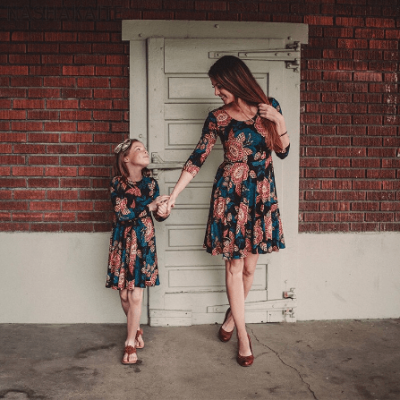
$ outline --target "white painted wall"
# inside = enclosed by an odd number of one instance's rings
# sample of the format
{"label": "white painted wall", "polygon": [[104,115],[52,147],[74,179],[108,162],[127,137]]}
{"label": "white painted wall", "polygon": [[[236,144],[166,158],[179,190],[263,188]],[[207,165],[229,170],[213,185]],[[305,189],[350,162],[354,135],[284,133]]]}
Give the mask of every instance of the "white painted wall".
{"label": "white painted wall", "polygon": [[[125,317],[121,309],[117,292],[104,287],[108,252],[109,233],[90,234],[86,233],[0,233],[0,305],[0,323],[112,323],[125,322]],[[367,233],[363,234],[299,234],[299,256],[296,291],[298,300],[296,315],[298,320],[351,319],[366,318],[400,318],[400,233]]]}

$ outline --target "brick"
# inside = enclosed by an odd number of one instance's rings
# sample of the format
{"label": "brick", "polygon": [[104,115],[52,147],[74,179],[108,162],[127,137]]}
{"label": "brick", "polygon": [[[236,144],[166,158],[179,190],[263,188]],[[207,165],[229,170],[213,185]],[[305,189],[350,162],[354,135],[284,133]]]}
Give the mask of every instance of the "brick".
{"label": "brick", "polygon": [[43,219],[42,213],[21,212],[15,212],[12,214],[12,218],[13,222],[41,222]]}
{"label": "brick", "polygon": [[327,50],[323,50],[323,58],[330,59],[340,60],[341,59],[347,59],[351,60],[354,59],[353,50],[345,49],[325,49]]}
{"label": "brick", "polygon": [[[47,99],[50,98],[59,98],[60,96],[60,91],[59,89],[55,89],[35,88],[30,88],[32,89],[28,89],[28,97],[32,99],[33,98]],[[44,108],[42,107],[37,107],[40,108]]]}
{"label": "brick", "polygon": [[31,190],[27,189],[29,190],[15,190],[14,193],[14,200],[41,200],[45,199],[47,193],[43,190]]}
{"label": "brick", "polygon": [[27,118],[29,119],[40,120],[52,120],[59,119],[59,112],[57,111],[34,110],[28,110],[27,114]]}
{"label": "brick", "polygon": [[24,211],[28,210],[28,203],[25,201],[1,201],[1,206],[4,210],[11,211],[15,210]]}
{"label": "brick", "polygon": [[88,156],[79,156],[73,157],[69,156],[67,157],[61,157],[61,165],[66,165],[73,166],[73,165],[77,166],[88,165],[92,165],[92,157]]}
{"label": "brick", "polygon": [[348,103],[352,102],[352,94],[350,93],[336,92],[338,93],[322,93],[322,101],[328,103],[332,103],[330,102],[337,103]]}
{"label": "brick", "polygon": [[29,71],[30,75],[36,75],[45,76],[45,75],[49,76],[56,75],[60,75],[61,73],[61,67],[59,66],[45,66],[42,65],[38,66],[29,66]]}
{"label": "brick", "polygon": [[381,205],[381,211],[400,211],[400,202],[382,202]]}
{"label": "brick", "polygon": [[367,111],[367,106],[366,104],[354,103],[348,103],[350,104],[344,103],[346,104],[338,104],[337,108],[337,112],[339,113],[356,114],[365,114]]}
{"label": "brick", "polygon": [[[81,53],[85,54],[90,53],[92,52],[91,45],[92,44],[86,43],[78,43],[68,44],[62,43],[58,46],[60,47],[59,52],[62,54],[72,54]],[[73,75],[76,73],[72,73],[66,72],[65,75]],[[71,70],[71,71],[76,70],[74,66]],[[62,67],[66,68],[66,71],[68,71],[69,67]],[[90,72],[91,67],[86,70]],[[86,68],[83,68],[84,71]]]}
{"label": "brick", "polygon": [[369,158],[365,159],[352,159],[351,162],[351,167],[354,168],[379,168],[380,166],[380,160],[378,159],[374,159]]}
{"label": "brick", "polygon": [[[113,88],[128,88],[129,86],[129,80],[126,78],[119,78],[111,77],[110,80],[110,87]],[[112,98],[113,98],[113,96],[109,97]],[[126,97],[125,95],[124,97]],[[95,93],[96,95],[96,92]]]}
{"label": "brick", "polygon": [[348,232],[349,230],[349,225],[346,223],[324,223],[320,224],[320,231],[323,232]]}
{"label": "brick", "polygon": [[109,131],[109,123],[103,122],[78,122],[78,132],[84,132],[82,131],[93,132],[105,132]]}
{"label": "brick", "polygon": [[365,25],[368,27],[385,28],[394,28],[395,26],[395,21],[394,19],[376,18],[369,18],[367,17],[365,21]]}
{"label": "brick", "polygon": [[0,110],[0,120],[4,119],[5,120],[10,120],[25,119],[26,115],[25,111],[23,110]]}
{"label": "brick", "polygon": [[78,192],[75,190],[51,190],[47,191],[47,198],[50,200],[77,200],[78,198]]}
{"label": "brick", "polygon": [[353,96],[353,102],[358,103],[382,103],[382,96],[381,94],[369,93],[354,93]]}
{"label": "brick", "polygon": [[378,115],[374,116],[375,115],[354,115],[352,120],[353,124],[368,125],[381,125],[382,123],[382,116]]}
{"label": "brick", "polygon": [[14,166],[12,169],[12,175],[15,176],[42,176],[43,174],[43,168],[41,167],[23,166]]}
{"label": "brick", "polygon": [[365,178],[365,173],[364,169],[337,169],[335,173],[335,177],[339,179],[344,179],[342,178],[349,179],[351,178],[356,179]]}
{"label": "brick", "polygon": [[371,83],[373,84],[369,84],[369,91],[375,93],[373,92],[382,93],[390,93],[395,92],[396,94],[397,86],[398,85],[384,83],[380,84],[375,84]]}
{"label": "brick", "polygon": [[91,201],[63,201],[63,208],[62,206],[63,211],[93,211],[93,202]]}
{"label": "brick", "polygon": [[8,166],[4,167],[0,167],[0,176],[10,176],[11,174],[11,168]]}
{"label": "brick", "polygon": [[366,83],[353,83],[343,82],[339,82],[337,91],[342,92],[352,92],[350,93],[359,92],[368,92],[368,84]]}
{"label": "brick", "polygon": [[342,17],[336,17],[335,22],[336,25],[338,26],[342,25],[348,27],[348,26],[355,27],[360,26],[364,26],[364,19],[362,18]]}
{"label": "brick", "polygon": [[82,76],[86,75],[91,76],[89,75],[94,75],[95,67],[90,65],[86,65],[88,66],[63,66],[62,70],[62,74],[65,75]]}
{"label": "brick", "polygon": [[66,179],[61,179],[60,186],[60,187],[69,188],[89,187],[90,186],[90,182],[89,179],[85,178],[64,178]]}
{"label": "brick", "polygon": [[25,97],[27,92],[26,89],[12,88],[1,88],[0,86],[0,98],[13,97],[15,98],[20,97]]}
{"label": "brick", "polygon": [[381,182],[377,181],[369,181],[361,180],[357,180],[353,182],[353,190],[380,190],[382,189],[382,185]]}
{"label": "brick", "polygon": [[354,50],[354,58],[360,60],[365,60],[363,61],[370,60],[382,60],[383,58],[383,51],[379,50]]}
{"label": "brick", "polygon": [[393,202],[395,199],[396,201],[396,193],[394,192],[380,191],[378,191],[373,192],[367,192],[367,200],[380,202],[383,201],[391,201],[393,205]]}
{"label": "brick", "polygon": [[43,220],[46,222],[72,222],[76,220],[76,214],[71,212],[72,213],[62,212],[52,212],[50,213],[44,213],[43,216]]}
{"label": "brick", "polygon": [[33,109],[44,108],[44,100],[40,100],[38,99],[34,100],[22,99],[14,99],[13,104],[13,108],[16,109]]}
{"label": "brick", "polygon": [[93,46],[93,53],[100,54],[107,54],[105,55],[112,54],[119,54],[123,52],[124,50],[124,45],[123,43],[119,44],[115,43],[106,43],[102,42],[104,43],[93,43],[92,48]]}
{"label": "brick", "polygon": [[59,141],[59,134],[55,134],[39,132],[40,133],[29,133],[28,137],[28,141],[32,143],[34,142],[45,143],[58,143]]}
{"label": "brick", "polygon": [[354,211],[379,211],[379,203],[375,202],[356,202],[351,204],[351,210]]}
{"label": "brick", "polygon": [[335,221],[342,222],[346,221],[347,222],[362,222],[364,219],[364,213],[356,213],[353,212],[349,213],[335,213]]}
{"label": "brick", "polygon": [[123,115],[122,112],[118,111],[93,111],[93,119],[95,120],[108,121],[108,120],[113,121],[119,121],[123,119]]}
{"label": "brick", "polygon": [[29,159],[29,165],[55,165],[59,164],[59,158],[54,156],[30,156]]}
{"label": "brick", "polygon": [[346,159],[334,158],[324,158],[320,160],[320,163],[321,167],[326,168],[349,168],[350,166],[350,160]]}
{"label": "brick", "polygon": [[340,39],[342,38],[338,39],[338,48],[353,49],[364,49],[368,48],[368,41],[363,39]]}
{"label": "brick", "polygon": [[47,53],[52,54],[60,52],[59,51],[58,44],[56,43],[28,43],[27,46],[27,52],[30,53],[40,53],[38,54]]}
{"label": "brick", "polygon": [[73,64],[71,63],[89,65],[87,64],[101,65],[106,64],[106,57],[105,55],[83,54],[76,54],[78,55],[74,55],[74,61],[67,64]]}
{"label": "brick", "polygon": [[44,129],[45,131],[64,132],[71,131],[76,131],[76,123],[74,122],[44,122]]}
{"label": "brick", "polygon": [[81,100],[80,104],[81,108],[86,109],[87,109],[100,110],[98,109],[108,110],[112,109],[112,101],[110,100],[89,100],[83,99],[85,100]]}
{"label": "brick", "polygon": [[50,100],[50,99],[46,101],[47,108],[50,109],[77,109],[78,107],[78,100]]}
{"label": "brick", "polygon": [[336,200],[341,201],[361,201],[365,200],[367,194],[359,189],[357,190],[359,191],[344,191],[336,192]]}
{"label": "brick", "polygon": [[77,81],[77,86],[80,88],[105,88],[109,87],[109,79],[104,77],[105,78],[99,78],[95,77],[97,78],[78,78]]}
{"label": "brick", "polygon": [[31,121],[25,122],[13,122],[15,121],[11,122],[11,129],[17,131],[41,131],[43,128],[43,123],[41,122],[35,122]]}
{"label": "brick", "polygon": [[325,71],[323,74],[324,80],[344,81],[351,81],[352,79],[352,73],[350,72],[341,72]]}
{"label": "brick", "polygon": [[334,178],[335,176],[335,171],[331,169],[322,169],[324,168],[312,169],[309,168],[305,170],[305,178]]}
{"label": "brick", "polygon": [[55,88],[64,87],[75,87],[76,80],[75,78],[65,77],[44,77],[44,86],[51,87],[57,87]]}
{"label": "brick", "polygon": [[14,155],[1,155],[0,158],[0,164],[7,165],[9,165],[14,164],[12,165],[21,164],[25,164],[25,158],[24,156]]}
{"label": "brick", "polygon": [[35,211],[57,211],[61,210],[61,206],[60,202],[56,201],[31,201],[30,204],[30,210]]}
{"label": "brick", "polygon": [[127,75],[123,68],[114,66],[113,67],[109,66],[96,66],[95,69],[95,75],[98,76],[120,76]]}
{"label": "brick", "polygon": [[58,179],[38,178],[29,178],[28,181],[28,187],[33,188],[35,187],[40,188],[47,188],[58,187],[59,183]]}
{"label": "brick", "polygon": [[0,74],[3,75],[28,75],[29,72],[28,67],[29,66],[16,66],[14,65],[10,66],[4,65],[0,65]]}
{"label": "brick", "polygon": [[77,33],[75,32],[45,32],[45,41],[53,42],[73,42],[77,41]]}
{"label": "brick", "polygon": [[[352,186],[352,182],[351,181],[339,180],[326,180],[321,182],[321,188],[324,190],[351,190]],[[346,207],[347,210],[347,203],[339,203],[341,207]],[[343,208],[339,208],[342,209],[344,209]]]}
{"label": "brick", "polygon": [[365,216],[365,220],[368,222],[394,222],[394,214],[390,212],[391,213],[380,213],[374,212],[376,213],[366,213]]}
{"label": "brick", "polygon": [[368,170],[367,173],[367,178],[372,179],[396,179],[396,171],[394,170]]}
{"label": "brick", "polygon": [[356,29],[355,30],[355,38],[375,39],[383,39],[385,35],[385,31],[381,29],[362,28],[358,28]]}
{"label": "brick", "polygon": [[347,60],[340,60],[338,64],[338,68],[341,70],[358,71],[368,70],[368,62],[361,61]]}
{"label": "brick", "polygon": [[381,82],[382,80],[382,73],[370,72],[354,72],[354,81],[360,81],[377,82]]}
{"label": "brick", "polygon": [[351,123],[351,115],[335,114],[333,115],[323,115],[322,118],[322,123],[325,124],[332,124],[337,125],[337,124],[341,125],[343,124],[347,125]]}
{"label": "brick", "polygon": [[390,50],[394,50],[398,49],[398,41],[396,40],[370,40],[369,43],[369,48],[374,49]]}
{"label": "brick", "polygon": [[343,146],[347,146],[345,147],[351,146],[351,138],[347,137],[322,137],[321,140],[321,146],[332,146],[330,147],[336,146],[338,147]]}
{"label": "brick", "polygon": [[78,175],[81,176],[90,176],[90,177],[94,176],[99,177],[99,176],[108,177],[110,176],[110,168],[104,167],[79,167],[79,170]]}
{"label": "brick", "polygon": [[90,120],[91,118],[91,113],[92,112],[88,111],[70,110],[68,111],[60,111],[60,120],[68,120],[77,121]]}
{"label": "brick", "polygon": [[102,98],[107,99],[111,99],[118,98],[116,99],[127,98],[128,91],[127,90],[109,89],[94,89],[93,97],[96,99],[100,99]]}
{"label": "brick", "polygon": [[41,63],[40,56],[41,55],[37,55],[17,54],[9,54],[9,63],[12,64],[19,64],[26,65],[39,64]]}
{"label": "brick", "polygon": [[75,167],[45,167],[45,176],[76,176],[77,174],[77,168]]}

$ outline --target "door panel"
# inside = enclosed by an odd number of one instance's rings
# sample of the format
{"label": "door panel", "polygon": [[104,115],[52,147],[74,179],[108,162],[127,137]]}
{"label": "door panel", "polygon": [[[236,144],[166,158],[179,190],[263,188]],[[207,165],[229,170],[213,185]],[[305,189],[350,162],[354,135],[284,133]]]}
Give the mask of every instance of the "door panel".
{"label": "door panel", "polygon": [[[149,291],[149,312],[151,325],[185,325],[220,322],[228,305],[225,290],[225,276],[224,263],[221,256],[211,256],[202,248],[209,206],[211,189],[215,173],[223,158],[222,145],[218,142],[199,173],[191,183],[180,195],[170,217],[163,224],[157,224],[157,243],[161,285]],[[152,38],[147,42],[148,74],[148,147],[151,154],[155,153],[166,162],[184,163],[198,142],[204,121],[210,111],[222,105],[220,99],[216,98],[207,74],[208,69],[216,60],[209,57],[209,53],[233,50],[254,50],[283,47],[283,39],[253,40],[174,39]],[[260,254],[253,287],[247,302],[247,322],[264,322],[282,319],[282,313],[275,313],[273,299],[277,299],[280,306],[282,297],[281,257]],[[284,62],[246,61],[266,94],[280,98],[278,88],[284,88]],[[161,165],[157,176],[161,193],[170,193],[180,175],[180,170],[163,170]],[[275,161],[275,171],[280,205],[284,201],[280,191],[283,177],[282,162]]]}

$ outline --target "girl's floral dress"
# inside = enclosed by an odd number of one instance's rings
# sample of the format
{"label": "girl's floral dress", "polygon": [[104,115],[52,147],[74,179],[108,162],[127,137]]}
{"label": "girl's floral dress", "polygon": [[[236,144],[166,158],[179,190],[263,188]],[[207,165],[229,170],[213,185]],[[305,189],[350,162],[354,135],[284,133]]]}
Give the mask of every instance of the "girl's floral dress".
{"label": "girl's floral dress", "polygon": [[[218,137],[220,138],[224,149],[224,162],[218,167],[212,191],[208,221],[203,248],[213,255],[222,254],[224,259],[236,259],[243,258],[250,254],[263,254],[285,248],[284,238],[279,210],[271,151],[265,143],[266,132],[261,122],[261,117],[257,114],[253,119],[246,121],[238,121],[230,117],[221,107],[209,113],[204,125],[201,137],[195,149],[185,164],[183,169],[195,176],[211,151]],[[289,145],[282,153],[276,153],[281,160],[289,154]],[[276,99],[271,99],[271,104],[281,113],[280,107]]]}
{"label": "girl's floral dress", "polygon": [[[109,249],[109,256],[106,286],[117,290],[125,289],[132,290],[136,287],[144,288],[148,286],[159,285],[154,224],[148,206],[159,194],[159,189],[156,180],[150,177],[144,177],[141,181],[134,183],[117,175],[112,179],[110,188],[111,194],[111,199],[114,209],[114,217]],[[159,221],[165,220],[154,214],[155,218]]]}

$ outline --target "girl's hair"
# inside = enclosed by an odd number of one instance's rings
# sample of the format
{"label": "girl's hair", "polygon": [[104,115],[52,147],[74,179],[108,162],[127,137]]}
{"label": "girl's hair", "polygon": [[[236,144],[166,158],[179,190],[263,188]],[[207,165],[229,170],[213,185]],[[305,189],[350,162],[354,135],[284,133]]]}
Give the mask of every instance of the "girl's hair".
{"label": "girl's hair", "polygon": [[[228,55],[222,57],[213,64],[209,70],[208,75],[236,97],[241,99],[250,105],[258,106],[259,103],[265,103],[271,105],[270,101],[261,88],[245,63],[237,57]],[[262,118],[262,123],[268,134],[266,141],[267,146],[277,152],[283,151],[281,140],[277,131],[275,123],[265,118]]]}
{"label": "girl's hair", "polygon": [[[124,160],[124,158],[128,155],[133,144],[140,141],[137,139],[127,139],[121,143],[114,149],[115,157],[113,171],[113,176],[121,176],[126,179],[127,179],[129,175],[129,171]],[[145,167],[142,170],[142,176],[150,176],[151,174],[150,170]]]}

